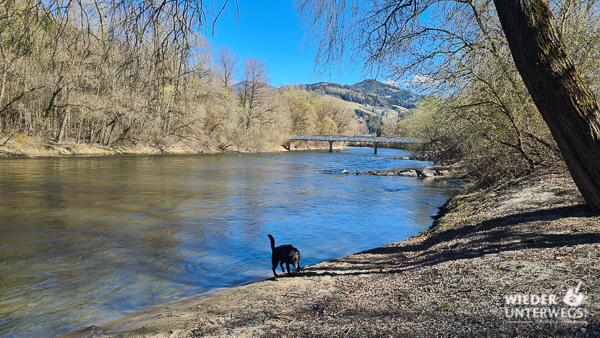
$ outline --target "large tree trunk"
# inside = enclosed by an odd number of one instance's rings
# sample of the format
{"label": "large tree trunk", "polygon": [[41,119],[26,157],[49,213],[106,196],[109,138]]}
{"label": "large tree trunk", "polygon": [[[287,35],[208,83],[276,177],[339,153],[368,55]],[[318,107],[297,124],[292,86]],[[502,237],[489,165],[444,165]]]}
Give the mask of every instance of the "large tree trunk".
{"label": "large tree trunk", "polygon": [[561,151],[576,184],[586,201],[594,211],[600,211],[600,112],[599,105],[590,89],[580,74],[569,56],[547,1],[543,0],[494,0],[496,8],[516,65],[533,100],[549,127]]}

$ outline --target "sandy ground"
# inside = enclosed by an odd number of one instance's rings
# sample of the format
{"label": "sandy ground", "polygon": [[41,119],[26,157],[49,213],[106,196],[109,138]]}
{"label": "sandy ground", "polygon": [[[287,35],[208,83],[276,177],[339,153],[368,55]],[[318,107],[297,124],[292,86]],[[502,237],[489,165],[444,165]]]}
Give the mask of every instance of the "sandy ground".
{"label": "sandy ground", "polygon": [[[198,296],[138,313],[107,324],[88,328],[71,336],[77,337],[188,337],[207,336],[230,337],[253,336],[289,337],[306,336],[360,337],[371,336],[600,336],[600,217],[588,211],[570,178],[560,170],[540,170],[534,173],[492,188],[456,197],[446,204],[431,229],[404,241],[305,268],[300,273],[274,280],[267,279]],[[522,300],[521,304],[509,302],[510,297]]]}

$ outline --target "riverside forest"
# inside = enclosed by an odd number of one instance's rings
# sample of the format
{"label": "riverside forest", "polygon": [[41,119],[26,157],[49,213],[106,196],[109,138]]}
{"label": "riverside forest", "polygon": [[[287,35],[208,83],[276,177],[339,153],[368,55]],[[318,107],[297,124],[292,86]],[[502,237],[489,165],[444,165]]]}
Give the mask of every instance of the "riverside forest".
{"label": "riverside forest", "polygon": [[239,56],[225,46],[215,51],[199,33],[184,40],[169,41],[171,31],[167,24],[153,22],[141,39],[131,36],[131,32],[119,29],[115,23],[106,23],[93,6],[75,2],[51,2],[49,7],[37,2],[16,0],[3,2],[0,6],[0,49],[2,60],[0,98],[0,153],[30,155],[67,147],[75,153],[93,152],[93,148],[104,147],[152,152],[171,152],[173,148],[186,152],[245,151],[251,152],[280,150],[290,135],[303,134],[334,135],[378,134],[393,136],[399,118],[416,106],[422,96],[372,80],[346,86],[327,83],[276,88],[269,85],[268,66],[263,61],[253,58],[243,59],[238,70]]}
{"label": "riverside forest", "polygon": [[[440,29],[404,40],[406,57],[397,61],[393,69],[399,75],[414,65],[419,72],[413,79],[430,93],[424,97],[372,80],[349,86],[323,83],[276,88],[269,85],[268,64],[251,57],[243,60],[226,46],[214,50],[201,33],[211,22],[208,8],[178,12],[177,4],[169,2],[162,8],[152,8],[152,2],[142,2],[137,9],[105,2],[82,2],[5,0],[0,6],[0,155],[30,155],[54,153],[90,153],[108,148],[121,152],[174,152],[267,151],[280,150],[290,135],[305,134],[330,135],[366,135],[413,137],[425,140],[419,151],[438,164],[461,163],[464,173],[476,183],[486,185],[536,167],[563,163],[560,150],[516,70],[498,20],[489,4],[468,1],[469,6],[458,6],[449,20],[439,24],[464,28],[459,35]],[[600,13],[597,0],[582,1],[552,1],[552,8],[570,55],[592,90],[597,93],[600,87],[598,56],[600,41]],[[449,41],[430,54],[416,53],[419,40]],[[300,12],[306,4],[298,0],[297,8]],[[143,9],[137,17],[134,11]]]}

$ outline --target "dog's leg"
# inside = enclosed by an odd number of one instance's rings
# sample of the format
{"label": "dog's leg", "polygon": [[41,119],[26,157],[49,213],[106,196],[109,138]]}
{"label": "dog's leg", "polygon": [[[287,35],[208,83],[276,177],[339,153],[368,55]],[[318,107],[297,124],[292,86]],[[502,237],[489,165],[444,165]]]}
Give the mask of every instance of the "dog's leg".
{"label": "dog's leg", "polygon": [[278,275],[276,273],[276,268],[278,264],[278,261],[273,258],[272,259],[272,269],[274,276],[274,280],[277,280]]}
{"label": "dog's leg", "polygon": [[287,272],[289,276],[291,274],[290,269],[290,267],[289,262],[286,262]]}
{"label": "dog's leg", "polygon": [[283,264],[285,263],[282,261],[281,260],[280,264],[282,271],[282,273],[285,273],[284,266]]}

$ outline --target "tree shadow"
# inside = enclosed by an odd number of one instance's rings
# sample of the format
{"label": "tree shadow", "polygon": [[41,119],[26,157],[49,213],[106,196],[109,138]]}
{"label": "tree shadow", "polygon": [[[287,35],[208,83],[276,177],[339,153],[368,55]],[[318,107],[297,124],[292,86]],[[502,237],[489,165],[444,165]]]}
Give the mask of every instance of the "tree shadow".
{"label": "tree shadow", "polygon": [[[307,276],[318,275],[355,275],[402,272],[424,266],[431,266],[449,261],[474,258],[506,251],[516,251],[526,249],[541,249],[588,244],[600,243],[600,232],[589,232],[573,230],[569,233],[558,233],[560,228],[555,232],[525,232],[522,228],[514,227],[518,224],[541,221],[554,221],[569,217],[589,217],[597,215],[589,211],[585,205],[575,205],[577,206],[560,207],[538,211],[514,214],[492,219],[479,223],[454,229],[442,230],[417,244],[411,245],[380,247],[359,253],[373,255],[368,261],[353,255],[332,261],[338,263],[333,271],[328,264],[308,268],[302,273]],[[433,247],[448,242],[448,247],[442,249],[428,250]],[[455,242],[456,238],[468,240],[468,247]],[[406,264],[408,256],[420,255]]]}

